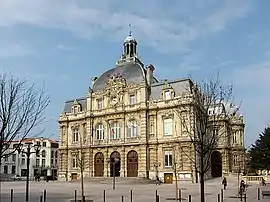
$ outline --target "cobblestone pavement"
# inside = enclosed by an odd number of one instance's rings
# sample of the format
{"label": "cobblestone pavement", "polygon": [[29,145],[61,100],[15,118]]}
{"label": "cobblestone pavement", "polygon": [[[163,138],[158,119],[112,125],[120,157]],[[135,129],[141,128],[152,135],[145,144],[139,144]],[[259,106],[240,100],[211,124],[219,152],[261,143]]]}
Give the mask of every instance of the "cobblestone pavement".
{"label": "cobblestone pavement", "polygon": [[[175,185],[171,184],[172,185],[163,184],[158,186],[154,184],[148,184],[144,183],[140,184],[131,182],[130,183],[124,182],[126,183],[116,182],[116,190],[112,190],[112,184],[108,183],[102,184],[97,181],[92,182],[88,180],[85,184],[85,194],[87,199],[91,199],[95,202],[103,202],[103,193],[106,189],[106,202],[120,202],[123,195],[125,202],[130,202],[130,190],[133,190],[133,202],[155,202],[156,189],[160,197],[160,202],[170,201],[167,198],[173,198],[175,195]],[[80,182],[30,182],[30,202],[39,202],[42,194],[43,190],[47,190],[47,202],[67,202],[74,198],[74,189],[78,190],[78,198],[80,193]],[[25,182],[2,182],[2,198],[1,202],[10,202],[10,189],[14,189],[14,198],[13,202],[21,202],[25,201]],[[206,193],[206,202],[217,202],[217,194],[220,193],[222,179],[218,178],[206,181],[205,191]],[[192,201],[195,202],[200,201],[199,188],[199,184],[192,184],[185,182],[180,182],[180,187],[182,190],[182,195],[183,201],[187,201],[188,195],[192,195]],[[240,199],[236,198],[237,194],[237,179],[232,177],[228,177],[228,189],[224,191],[224,202],[233,202],[240,201]],[[247,202],[252,202],[257,201],[257,189],[260,185],[253,184],[248,188],[247,195]],[[259,187],[263,190],[270,190],[270,186],[268,185],[265,187]],[[260,202],[270,201],[270,199],[261,199]]]}

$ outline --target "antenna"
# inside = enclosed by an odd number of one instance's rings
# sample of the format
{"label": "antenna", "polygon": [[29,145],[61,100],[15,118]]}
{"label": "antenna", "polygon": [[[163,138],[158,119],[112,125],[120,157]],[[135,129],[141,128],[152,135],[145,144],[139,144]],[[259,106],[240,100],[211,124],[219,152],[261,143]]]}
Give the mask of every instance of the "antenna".
{"label": "antenna", "polygon": [[132,26],[133,25],[129,24],[129,36],[132,36]]}

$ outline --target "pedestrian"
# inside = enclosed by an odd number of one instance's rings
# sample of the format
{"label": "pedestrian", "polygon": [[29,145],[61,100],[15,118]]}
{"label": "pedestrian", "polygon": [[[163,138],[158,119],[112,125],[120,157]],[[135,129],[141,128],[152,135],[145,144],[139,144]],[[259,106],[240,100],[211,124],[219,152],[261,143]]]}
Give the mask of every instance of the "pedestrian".
{"label": "pedestrian", "polygon": [[226,177],[224,177],[222,183],[223,187],[224,185],[224,190],[226,190],[227,185],[227,181]]}

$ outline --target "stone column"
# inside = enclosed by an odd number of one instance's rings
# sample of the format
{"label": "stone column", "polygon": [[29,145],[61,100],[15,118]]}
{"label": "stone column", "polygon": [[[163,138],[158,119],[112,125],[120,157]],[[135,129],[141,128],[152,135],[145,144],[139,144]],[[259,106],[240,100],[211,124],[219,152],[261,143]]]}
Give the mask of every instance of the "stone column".
{"label": "stone column", "polygon": [[126,156],[124,147],[120,149],[122,150],[120,152],[121,158],[121,164],[120,177],[126,177]]}

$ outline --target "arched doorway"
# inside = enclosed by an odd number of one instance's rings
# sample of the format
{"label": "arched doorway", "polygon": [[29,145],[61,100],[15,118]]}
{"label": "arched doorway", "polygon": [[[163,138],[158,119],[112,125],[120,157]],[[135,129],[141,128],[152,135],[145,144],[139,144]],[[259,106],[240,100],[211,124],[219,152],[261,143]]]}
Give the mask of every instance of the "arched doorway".
{"label": "arched doorway", "polygon": [[127,157],[127,177],[137,177],[138,173],[138,155],[136,151],[132,150],[133,151],[128,152]]}
{"label": "arched doorway", "polygon": [[97,154],[96,152],[94,163],[95,161],[94,168],[94,172],[95,170],[94,175],[96,177],[103,177],[104,173],[104,157],[103,153],[99,152]]}
{"label": "arched doorway", "polygon": [[111,153],[110,158],[110,176],[113,177],[114,172],[115,174],[115,176],[118,177],[120,176],[121,162],[120,153],[116,151],[115,151]]}
{"label": "arched doorway", "polygon": [[222,177],[222,156],[220,152],[218,151],[214,151],[211,156],[211,171],[212,177]]}

